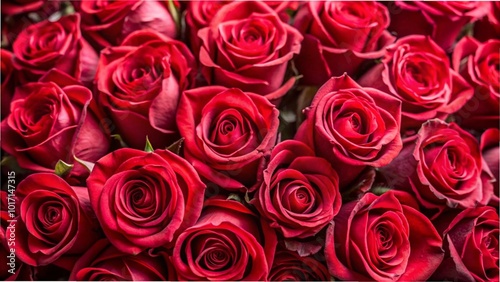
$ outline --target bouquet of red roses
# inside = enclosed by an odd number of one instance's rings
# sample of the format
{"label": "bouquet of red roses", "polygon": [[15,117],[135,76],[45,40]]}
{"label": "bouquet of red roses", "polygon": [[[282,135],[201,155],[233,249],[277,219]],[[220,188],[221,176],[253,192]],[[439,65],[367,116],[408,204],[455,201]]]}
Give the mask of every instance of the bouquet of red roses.
{"label": "bouquet of red roses", "polygon": [[292,280],[421,281],[426,280],[499,281],[500,11],[499,2],[182,1],[173,0],[73,1],[11,0],[2,2],[1,97],[1,185],[0,276],[3,280],[148,280],[275,281]]}

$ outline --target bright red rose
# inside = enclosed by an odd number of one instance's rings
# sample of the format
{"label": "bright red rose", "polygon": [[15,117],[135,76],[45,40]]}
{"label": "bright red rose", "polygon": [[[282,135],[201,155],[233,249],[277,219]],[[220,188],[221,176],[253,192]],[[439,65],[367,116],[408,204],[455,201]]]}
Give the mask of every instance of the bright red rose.
{"label": "bright red rose", "polygon": [[339,279],[365,281],[369,280],[386,281],[391,280],[410,281],[422,281],[428,279],[441,262],[445,252],[441,249],[442,239],[430,221],[418,209],[417,203],[409,194],[398,191],[389,191],[380,196],[369,193],[364,195],[360,200],[343,205],[339,214],[335,217],[334,221],[327,231],[325,250],[326,261],[331,275]]}
{"label": "bright red rose", "polygon": [[500,1],[492,1],[488,4],[490,4],[490,8],[488,14],[479,21],[474,24],[474,29],[473,33],[475,38],[481,41],[486,41],[490,39],[496,39],[500,38]]}
{"label": "bright red rose", "polygon": [[61,178],[53,173],[35,173],[20,182],[16,190],[16,204],[19,208],[19,216],[15,225],[15,229],[7,229],[7,237],[11,237],[10,232],[14,232],[16,256],[28,265],[41,266],[53,263],[64,266],[71,270],[72,264],[72,256],[81,255],[100,237],[99,226],[95,220],[95,216],[91,208],[87,189],[83,187],[72,187]]}
{"label": "bright red rose", "polygon": [[386,55],[382,60],[382,64],[378,64],[365,74],[359,81],[360,85],[376,88],[388,93],[402,101],[402,130],[409,129],[418,129],[426,120],[434,118],[445,119],[449,115],[459,110],[473,95],[473,90],[469,85],[458,73],[451,69],[449,60],[445,52],[428,37],[417,35],[401,38],[395,43],[387,47]]}
{"label": "bright red rose", "polygon": [[465,127],[482,129],[498,127],[500,120],[499,107],[500,109],[500,73],[499,69],[500,61],[500,54],[498,51],[500,48],[500,40],[494,39],[481,43],[470,37],[465,37],[457,43],[453,53],[453,68],[457,71],[468,81],[475,91],[473,96],[456,115],[457,122]]}
{"label": "bright red rose", "polygon": [[486,192],[484,193],[492,193],[492,195],[489,204],[498,207],[499,203],[499,189],[500,175],[499,177],[500,169],[500,130],[497,128],[492,128],[487,130],[482,134],[480,142],[480,148],[483,160],[483,168],[484,172],[481,176],[483,183],[483,188]]}
{"label": "bright red rose", "polygon": [[453,44],[463,27],[467,24],[475,21],[487,14],[489,6],[488,2],[470,1],[404,1],[398,0],[394,2],[386,2],[389,7],[391,19],[391,23],[388,30],[396,33],[398,37],[417,34],[430,36],[435,42],[447,52]]}
{"label": "bright red rose", "polygon": [[88,43],[82,38],[80,30],[80,18],[79,14],[74,14],[63,17],[55,22],[47,20],[31,25],[20,33],[13,44],[13,48],[14,58],[13,62],[16,69],[20,70],[20,74],[23,81],[31,82],[36,81],[51,69],[55,68],[69,75],[85,85],[90,85],[93,81],[97,65],[98,58],[96,53]]}
{"label": "bright red rose", "polygon": [[98,241],[84,254],[77,261],[68,280],[87,281],[170,281],[175,280],[175,272],[170,263],[168,254],[163,250],[148,250],[136,255],[130,255],[121,252],[116,248],[106,239],[103,239]]}
{"label": "bright red rose", "polygon": [[177,271],[177,280],[207,280],[211,281],[250,280],[266,280],[272,265],[275,253],[277,241],[275,233],[265,222],[261,220],[250,210],[242,204],[236,201],[212,198],[206,201],[201,217],[195,225],[185,230],[179,237],[175,245],[172,257],[173,264]]}
{"label": "bright red rose", "polygon": [[312,257],[301,257],[295,252],[283,249],[279,249],[276,253],[273,266],[271,269],[268,279],[270,281],[330,281],[330,276],[326,267],[319,261]]}
{"label": "bright red rose", "polygon": [[13,54],[9,51],[1,48],[0,60],[1,58],[1,93],[0,91],[1,99],[1,118],[3,119],[9,115],[10,111],[10,105],[14,92],[16,86],[17,76],[16,70],[14,69],[12,60]]}
{"label": "bright red rose", "polygon": [[328,160],[339,175],[341,188],[353,180],[367,166],[381,167],[391,162],[398,154],[402,146],[400,135],[401,102],[388,94],[372,88],[363,88],[348,76],[344,76],[332,78],[321,87],[314,97],[311,106],[305,109],[306,120],[301,124],[294,139],[304,142],[314,150],[316,154]]}
{"label": "bright red rose", "polygon": [[394,38],[385,30],[389,24],[389,15],[386,7],[377,2],[345,1],[312,1],[304,4],[297,14],[294,25],[304,36],[300,54],[295,61],[299,73],[304,76],[299,82],[303,84],[320,86],[333,76],[339,76],[346,72],[351,76],[359,75],[364,63],[382,57],[384,53],[384,47],[393,42]]}
{"label": "bright red rose", "polygon": [[287,140],[280,143],[273,149],[270,161],[264,172],[264,180],[251,203],[255,205],[263,218],[270,221],[270,226],[280,231],[285,238],[307,238],[315,235],[332,220],[339,210],[342,202],[338,185],[338,176],[327,160],[315,156],[313,151],[304,143],[293,140]]}
{"label": "bright red rose", "polygon": [[194,224],[200,215],[202,209],[205,186],[201,181],[192,166],[186,161],[177,155],[167,150],[157,150],[153,152],[146,152],[134,149],[124,148],[113,152],[100,159],[96,164],[87,182],[91,203],[106,236],[117,249],[128,254],[138,254],[146,249],[172,244],[181,231]]}
{"label": "bright red rose", "polygon": [[60,160],[75,166],[67,177],[84,178],[88,175],[88,170],[79,163],[75,161],[75,157],[88,162],[94,162],[107,153],[109,146],[109,136],[100,126],[100,115],[92,99],[92,92],[85,87],[80,85],[70,77],[53,69],[37,82],[29,83],[17,88],[12,102],[10,115],[2,121],[1,126],[2,141],[1,146],[4,151],[15,157],[21,168],[42,172],[54,172],[55,165]]}
{"label": "bright red rose", "polygon": [[185,91],[180,100],[177,115],[177,125],[184,140],[184,154],[186,158],[206,181],[224,189],[242,191],[255,189],[262,179],[262,172],[265,162],[276,142],[279,123],[279,111],[265,98],[256,94],[243,92],[236,88],[229,89],[218,86],[208,86]]}
{"label": "bright red rose", "polygon": [[80,13],[82,17],[82,31],[84,35],[97,50],[107,47],[120,45],[124,39],[132,32],[140,30],[151,29],[171,38],[176,38],[178,34],[176,24],[167,8],[167,6],[160,1],[150,0],[126,1],[110,1],[87,0],[83,1],[72,1],[76,11]]}
{"label": "bright red rose", "polygon": [[147,136],[154,147],[165,147],[179,139],[175,121],[175,115],[180,93],[192,86],[196,69],[195,60],[187,47],[182,42],[171,39],[153,31],[140,30],[131,34],[123,41],[121,46],[107,48],[102,50],[96,77],[98,100],[110,117],[114,128],[128,145],[134,148],[141,149],[145,147],[145,136]]}
{"label": "bright red rose", "polygon": [[282,22],[276,12],[262,2],[236,2],[224,6],[219,10],[210,23],[209,27],[201,29],[198,34],[202,41],[199,57],[204,77],[210,85],[221,85],[227,87],[234,87],[262,95],[272,101],[279,102],[279,98],[286,94],[292,87],[295,81],[294,76],[285,82],[285,76],[288,64],[294,55],[299,53],[302,37],[299,32],[289,25]]}

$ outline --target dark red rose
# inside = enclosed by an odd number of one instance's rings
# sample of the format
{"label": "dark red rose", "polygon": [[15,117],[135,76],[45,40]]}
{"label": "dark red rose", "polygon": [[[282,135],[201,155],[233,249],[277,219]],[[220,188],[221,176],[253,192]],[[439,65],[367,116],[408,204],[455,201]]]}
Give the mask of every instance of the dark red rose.
{"label": "dark red rose", "polygon": [[1,132],[3,139],[1,145],[3,150],[15,157],[21,168],[42,172],[54,172],[55,165],[59,160],[75,165],[68,177],[84,178],[89,173],[86,168],[75,161],[75,157],[88,162],[94,162],[107,153],[109,146],[109,138],[100,125],[100,115],[95,107],[91,91],[63,73],[53,70],[48,73],[37,82],[29,83],[17,88],[11,107],[11,114],[1,122]]}
{"label": "dark red rose", "polygon": [[444,247],[446,251],[446,255],[441,265],[431,278],[433,280],[458,281],[499,281],[499,217],[496,209],[489,207],[477,207],[463,210],[454,217],[446,216],[437,221],[436,225],[440,227],[444,227],[443,237]]}
{"label": "dark red rose", "polygon": [[201,217],[195,225],[187,229],[181,234],[176,242],[172,257],[172,262],[177,271],[177,280],[207,280],[211,281],[248,280],[266,280],[272,265],[277,243],[276,235],[272,229],[242,204],[236,201],[212,198],[206,201]]}
{"label": "dark red rose", "polygon": [[500,38],[500,2],[496,1],[491,1],[489,6],[490,6],[488,14],[480,20],[474,24],[474,29],[473,33],[475,38],[481,41],[486,41],[490,39],[496,39]]}
{"label": "dark red rose", "polygon": [[478,142],[473,136],[454,123],[448,124],[442,121],[435,119],[424,123],[417,134],[404,140],[404,147],[400,154],[390,165],[382,169],[388,178],[389,184],[398,188],[411,191],[416,197],[418,201],[426,211],[436,216],[445,209],[454,208],[462,209],[476,206],[479,203],[486,204],[492,195],[485,190],[481,182],[482,160]]}
{"label": "dark red rose", "polygon": [[326,261],[331,275],[339,279],[364,281],[369,280],[386,281],[390,280],[409,281],[422,281],[429,278],[442,261],[445,252],[441,249],[442,239],[430,221],[418,209],[417,203],[409,194],[399,191],[389,191],[379,196],[369,193],[365,194],[360,200],[343,205],[339,214],[335,217],[334,221],[327,231],[325,250]]}
{"label": "dark red rose", "polygon": [[474,128],[480,128],[484,129],[498,127],[500,120],[499,107],[500,109],[500,73],[499,69],[500,63],[500,54],[498,51],[500,48],[500,40],[494,39],[481,43],[470,37],[465,37],[458,42],[454,50],[453,57],[453,68],[457,71],[468,81],[475,91],[473,96],[456,115],[457,122],[465,127]]}
{"label": "dark red rose", "polygon": [[258,209],[263,218],[270,221],[270,226],[280,231],[285,238],[307,238],[315,235],[332,220],[339,210],[342,202],[338,185],[338,176],[327,160],[315,156],[313,151],[303,143],[293,140],[287,140],[280,143],[273,149],[270,161],[264,172],[264,180],[252,202]]}
{"label": "dark red rose", "polygon": [[68,269],[72,269],[71,256],[76,256],[85,252],[99,237],[99,228],[91,208],[87,189],[83,187],[72,187],[61,178],[53,173],[35,173],[20,182],[15,192],[20,214],[15,225],[15,229],[7,229],[7,238],[13,231],[15,238],[15,248],[18,259],[30,265],[41,266],[53,263],[60,265],[67,265]]}
{"label": "dark red rose", "polygon": [[363,63],[382,57],[384,53],[384,47],[393,42],[395,38],[385,30],[389,24],[389,15],[386,7],[377,2],[335,1],[312,1],[304,4],[297,14],[294,25],[304,36],[301,51],[295,62],[299,73],[304,76],[299,82],[303,84],[320,86],[333,76],[339,76],[346,72],[351,76],[359,74]]}
{"label": "dark red rose", "polygon": [[388,30],[396,33],[398,37],[417,34],[430,36],[436,43],[446,51],[448,51],[464,26],[481,18],[487,13],[489,6],[487,2],[471,1],[403,1],[398,0],[393,3],[388,3],[391,19],[391,23]]}
{"label": "dark red rose", "polygon": [[91,84],[94,78],[98,59],[97,55],[90,45],[82,38],[80,30],[80,16],[77,14],[62,17],[62,18],[55,22],[47,20],[31,25],[20,33],[13,44],[14,61],[13,62],[16,69],[20,70],[23,81],[31,82],[36,81],[52,68],[55,68],[69,75],[79,81],[87,85]]}
{"label": "dark red rose", "polygon": [[497,128],[492,128],[487,130],[482,134],[480,142],[480,148],[483,160],[483,168],[484,172],[481,176],[483,183],[483,189],[488,192],[484,193],[492,193],[492,195],[489,204],[498,207],[499,203],[499,190],[500,175],[499,177],[500,169],[500,130]]}
{"label": "dark red rose", "polygon": [[280,98],[294,85],[295,78],[284,81],[288,64],[294,55],[299,53],[302,37],[299,32],[289,25],[282,22],[276,12],[262,2],[236,2],[224,6],[219,10],[210,23],[209,27],[201,29],[198,34],[202,42],[199,57],[204,77],[210,85],[219,85],[239,88],[244,91],[250,91],[264,96],[270,100],[278,102]]}
{"label": "dark red rose", "polygon": [[185,91],[180,100],[177,115],[177,125],[181,135],[184,139],[184,156],[195,168],[202,178],[224,189],[243,191],[247,189],[254,190],[260,183],[262,170],[265,164],[265,158],[269,156],[273,147],[276,143],[279,123],[279,111],[268,101],[263,97],[256,94],[243,92],[236,88],[229,89],[218,86],[208,86]]}
{"label": "dark red rose", "polygon": [[295,252],[282,249],[279,249],[276,253],[273,266],[270,272],[268,279],[270,281],[330,281],[330,276],[325,265],[324,265],[313,257],[301,257]]}
{"label": "dark red rose", "polygon": [[51,6],[59,7],[59,1],[57,0],[43,1],[45,0],[9,0],[2,3],[2,9],[1,13],[4,15],[12,16],[14,15],[23,14],[31,12],[38,12],[41,10],[46,10],[51,8]]}
{"label": "dark red rose", "polygon": [[168,254],[163,250],[148,250],[136,255],[125,254],[121,252],[106,239],[98,240],[85,254],[82,255],[76,263],[68,280],[87,281],[108,281],[112,280],[121,281],[171,281],[175,279],[175,272],[170,263]]}
{"label": "dark red rose", "polygon": [[304,142],[314,150],[317,155],[323,157],[329,161],[340,177],[340,186],[343,187],[350,182],[367,166],[381,167],[391,162],[398,154],[402,146],[400,135],[401,102],[388,94],[372,88],[363,88],[348,76],[344,76],[332,78],[321,87],[314,97],[311,106],[305,109],[306,120],[301,124],[294,139]]}
{"label": "dark red rose", "polygon": [[365,74],[359,81],[360,85],[376,88],[392,95],[402,101],[402,130],[414,128],[418,129],[428,119],[436,118],[445,119],[448,115],[457,111],[473,96],[473,90],[465,80],[451,68],[449,60],[445,52],[429,37],[415,35],[402,38],[395,43],[387,47],[386,55],[382,60],[382,64],[378,64]]}
{"label": "dark red rose", "polygon": [[201,181],[192,166],[186,161],[177,155],[167,150],[157,150],[153,152],[146,152],[134,149],[124,148],[113,152],[100,159],[96,164],[87,181],[92,206],[103,229],[106,236],[115,247],[122,252],[133,254],[137,254],[147,249],[171,244],[182,231],[196,222],[202,209],[205,186]]}
{"label": "dark red rose", "polygon": [[147,136],[154,147],[164,147],[179,139],[175,121],[175,115],[180,93],[193,85],[196,67],[194,59],[188,48],[181,42],[171,39],[153,31],[140,30],[131,34],[123,41],[121,46],[104,49],[101,53],[96,79],[98,94],[98,100],[109,115],[117,132],[130,147],[143,149],[145,145],[145,136]]}
{"label": "dark red rose", "polygon": [[15,68],[14,70],[12,59],[13,55],[9,50],[1,49],[0,57],[1,61],[1,93],[0,91],[1,99],[1,118],[2,120],[10,114],[10,105],[14,92],[16,86],[17,76]]}
{"label": "dark red rose", "polygon": [[149,0],[127,1],[109,1],[88,0],[84,1],[72,1],[76,11],[80,13],[82,17],[82,31],[84,35],[97,50],[107,47],[120,45],[124,39],[132,32],[140,30],[151,29],[171,38],[177,38],[177,27],[166,5],[160,1]]}

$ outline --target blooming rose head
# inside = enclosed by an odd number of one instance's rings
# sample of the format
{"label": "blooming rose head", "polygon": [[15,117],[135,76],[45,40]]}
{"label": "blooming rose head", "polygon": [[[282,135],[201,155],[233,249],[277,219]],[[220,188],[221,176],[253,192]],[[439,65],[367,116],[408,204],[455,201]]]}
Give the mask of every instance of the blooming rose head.
{"label": "blooming rose head", "polygon": [[297,252],[291,251],[284,249],[278,249],[275,256],[273,266],[271,269],[268,279],[270,281],[330,281],[330,276],[326,267],[319,261],[312,257],[300,257]]}
{"label": "blooming rose head", "polygon": [[128,254],[137,254],[146,249],[172,244],[179,233],[196,222],[201,212],[205,187],[191,165],[179,156],[167,150],[157,150],[153,152],[146,152],[134,149],[124,148],[113,152],[100,159],[96,164],[87,182],[91,203],[106,236],[117,249]]}
{"label": "blooming rose head", "polygon": [[454,50],[453,57],[453,68],[461,74],[470,84],[475,89],[474,96],[463,107],[456,115],[457,122],[466,127],[484,129],[498,127],[500,120],[499,108],[500,106],[500,55],[498,51],[500,48],[500,40],[494,39],[481,43],[470,37],[465,37],[458,42]]}
{"label": "blooming rose head", "polygon": [[134,148],[144,148],[146,135],[154,147],[165,147],[178,139],[178,134],[175,122],[175,115],[180,93],[192,86],[196,68],[194,59],[188,48],[181,42],[166,37],[154,31],[142,30],[131,34],[123,41],[121,46],[104,49],[101,53],[96,79],[99,101],[110,117],[117,131],[128,145]]}
{"label": "blooming rose head", "polygon": [[496,38],[500,38],[500,2],[496,1],[487,2],[491,5],[490,6],[488,14],[479,21],[474,24],[474,29],[473,33],[475,38],[481,41],[486,41],[490,39]]}
{"label": "blooming rose head", "polygon": [[88,281],[171,281],[175,279],[175,272],[170,263],[167,253],[163,250],[159,249],[155,251],[149,250],[136,255],[125,254],[121,252],[110,243],[108,239],[103,239],[98,241],[85,253],[77,260],[68,280]]}
{"label": "blooming rose head", "polygon": [[321,87],[314,97],[311,106],[305,109],[306,119],[298,129],[295,139],[304,142],[314,150],[317,155],[323,157],[329,161],[340,177],[341,188],[350,182],[368,165],[378,167],[386,165],[396,157],[402,146],[400,135],[401,102],[388,94],[372,88],[363,88],[346,75],[339,77],[332,78]]}
{"label": "blooming rose head", "polygon": [[491,198],[489,204],[498,207],[499,203],[500,167],[500,130],[497,128],[492,128],[487,130],[482,134],[480,142],[480,148],[483,160],[483,172],[481,176],[483,188],[487,194],[491,193]]}
{"label": "blooming rose head", "polygon": [[94,47],[98,50],[106,47],[120,45],[124,39],[131,33],[138,30],[150,29],[169,37],[173,38],[177,38],[177,28],[173,18],[166,6],[161,1],[149,0],[127,1],[112,1],[87,0],[83,1],[72,1],[76,10],[82,17],[82,31],[84,35]]}
{"label": "blooming rose head", "polygon": [[7,229],[7,237],[11,236],[10,232],[14,232],[16,255],[25,263],[35,266],[41,266],[67,259],[71,261],[70,256],[79,255],[85,252],[99,237],[99,227],[95,220],[90,204],[87,188],[81,187],[72,187],[61,178],[53,173],[35,173],[20,182],[15,192],[17,200],[15,204],[19,206],[19,215],[14,229]]}
{"label": "blooming rose head", "polygon": [[214,198],[206,200],[201,217],[195,225],[185,230],[176,241],[172,257],[172,262],[177,271],[177,280],[202,280],[217,281],[240,280],[267,280],[274,256],[277,242],[276,236],[273,230],[242,204],[236,201]]}
{"label": "blooming rose head", "polygon": [[20,71],[21,80],[31,82],[36,81],[52,68],[55,68],[67,74],[86,85],[90,85],[94,78],[98,60],[97,55],[90,45],[82,38],[80,30],[80,16],[76,14],[63,17],[55,22],[47,20],[31,25],[20,33],[13,44],[14,62],[14,67]]}
{"label": "blooming rose head", "polygon": [[413,280],[420,281],[428,279],[441,262],[443,258],[442,239],[428,218],[419,212],[417,203],[409,194],[398,191],[389,191],[379,196],[369,193],[365,194],[360,200],[344,204],[327,231],[325,250],[326,261],[330,272],[333,276],[342,280],[356,280],[360,281],[373,280],[382,281],[397,280],[404,281]]}
{"label": "blooming rose head", "polygon": [[448,115],[457,111],[472,97],[473,91],[466,81],[457,73],[451,69],[449,60],[445,52],[429,37],[415,35],[402,38],[395,43],[387,47],[386,55],[382,60],[382,64],[378,64],[365,74],[359,81],[360,85],[376,88],[388,93],[402,101],[402,130],[413,128],[418,128],[429,119],[436,118],[445,119]]}
{"label": "blooming rose head", "polygon": [[339,76],[346,72],[351,76],[357,75],[363,66],[363,62],[383,57],[384,47],[394,41],[394,37],[385,30],[389,24],[389,15],[386,7],[377,2],[365,1],[312,1],[304,4],[297,14],[294,25],[304,36],[300,54],[295,61],[299,73],[304,76],[299,83],[320,86],[333,76]]}
{"label": "blooming rose head", "polygon": [[184,140],[184,153],[185,157],[205,180],[227,190],[239,190],[254,189],[259,183],[265,159],[270,153],[277,139],[277,133],[279,124],[278,111],[272,104],[263,97],[256,94],[243,92],[236,88],[229,89],[218,86],[209,86],[189,90],[184,92],[180,100],[177,115],[177,125]]}
{"label": "blooming rose head", "polygon": [[270,161],[264,172],[264,180],[252,202],[258,209],[263,218],[271,222],[270,226],[279,230],[287,238],[304,238],[314,236],[333,219],[340,209],[341,203],[341,197],[339,191],[337,174],[326,159],[315,156],[313,151],[303,143],[293,140],[287,140],[280,143],[273,149]]}
{"label": "blooming rose head", "polygon": [[29,83],[17,88],[14,98],[10,106],[11,114],[1,122],[1,132],[3,139],[1,145],[3,150],[15,157],[21,168],[43,172],[53,172],[56,164],[60,160],[75,166],[68,177],[83,178],[88,175],[87,169],[75,161],[75,157],[88,162],[94,162],[107,153],[109,146],[109,138],[107,133],[103,131],[99,123],[100,115],[92,99],[92,92],[85,87],[80,85],[70,77],[56,70],[48,72],[39,82]]}
{"label": "blooming rose head", "polygon": [[295,77],[284,83],[287,67],[294,54],[299,53],[302,37],[299,32],[289,25],[282,22],[276,12],[262,2],[236,2],[224,6],[219,10],[210,23],[209,27],[201,29],[198,34],[202,41],[199,57],[203,75],[210,85],[221,85],[227,87],[234,87],[262,95],[271,100],[276,102],[294,85]]}

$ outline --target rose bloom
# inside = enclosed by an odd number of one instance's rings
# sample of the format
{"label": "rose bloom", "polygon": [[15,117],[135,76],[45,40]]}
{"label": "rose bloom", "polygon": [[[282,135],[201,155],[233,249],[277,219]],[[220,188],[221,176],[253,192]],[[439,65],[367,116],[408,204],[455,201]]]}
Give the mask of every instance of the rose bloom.
{"label": "rose bloom", "polygon": [[385,47],[396,39],[385,30],[389,24],[389,15],[386,7],[377,2],[365,1],[312,1],[304,4],[295,18],[294,25],[304,36],[301,51],[295,62],[299,73],[304,76],[299,82],[303,84],[320,86],[333,76],[339,76],[346,72],[351,76],[357,76],[365,63],[383,56]]}
{"label": "rose bloom", "polygon": [[282,248],[277,250],[271,270],[268,279],[270,281],[330,281],[330,276],[326,267],[319,261],[312,257],[300,257],[297,252],[291,251]]}
{"label": "rose bloom", "polygon": [[243,92],[236,88],[229,89],[218,86],[209,86],[189,90],[184,92],[180,100],[177,112],[177,125],[181,135],[184,139],[184,156],[194,167],[203,179],[224,189],[235,191],[253,190],[260,184],[261,176],[265,162],[276,142],[279,123],[279,111],[265,98],[256,94]]}
{"label": "rose bloom", "polygon": [[144,149],[146,135],[154,147],[165,147],[179,139],[175,121],[175,117],[178,100],[181,92],[191,87],[193,83],[196,67],[194,59],[188,48],[183,43],[164,36],[157,32],[146,30],[141,30],[131,34],[124,40],[120,46],[107,48],[102,51],[96,78],[99,102],[108,114],[117,132],[130,147]]}
{"label": "rose bloom", "polygon": [[43,0],[11,0],[9,1],[5,1],[2,5],[2,12],[1,10],[2,15],[12,16],[32,12],[38,12],[42,10],[58,9],[60,4],[58,0],[45,1]]}
{"label": "rose bloom", "polygon": [[17,75],[16,71],[13,66],[13,54],[9,51],[5,49],[1,49],[0,60],[1,58],[1,73],[0,71],[1,79],[1,93],[0,91],[1,99],[1,118],[3,119],[9,115],[10,111],[10,104],[15,90],[17,79]]}
{"label": "rose bloom", "polygon": [[367,166],[381,167],[388,164],[397,156],[402,146],[400,135],[401,102],[387,93],[371,88],[363,88],[348,76],[333,77],[321,87],[314,97],[311,106],[305,109],[306,120],[300,126],[294,139],[304,142],[314,150],[316,155],[323,157],[329,161],[340,177],[340,184],[341,188],[352,181]]}
{"label": "rose bloom", "polygon": [[475,91],[473,97],[456,115],[457,122],[465,127],[479,129],[491,128],[498,127],[500,120],[499,107],[500,109],[500,76],[499,71],[500,59],[500,55],[498,51],[500,48],[500,40],[496,39],[492,39],[482,43],[470,37],[465,37],[457,43],[453,53],[453,68],[461,74],[473,87]]}
{"label": "rose bloom", "polygon": [[487,2],[491,5],[488,14],[480,20],[474,24],[474,29],[473,33],[475,38],[481,41],[485,41],[496,38],[500,38],[500,2],[496,1]]}
{"label": "rose bloom", "polygon": [[259,219],[253,212],[239,202],[220,198],[210,198],[204,202],[204,209],[200,218],[195,225],[187,229],[179,236],[173,251],[172,262],[177,272],[177,280],[206,280],[213,281],[246,280],[267,280],[275,253],[277,241],[275,232],[263,221]]}
{"label": "rose bloom", "polygon": [[75,161],[75,157],[88,162],[94,162],[107,153],[109,146],[109,138],[107,133],[103,131],[99,123],[101,116],[94,103],[91,91],[85,87],[80,85],[72,78],[56,70],[52,70],[38,81],[18,87],[10,107],[11,111],[10,115],[2,121],[1,126],[2,141],[1,146],[8,154],[14,156],[20,167],[34,171],[45,172],[54,172],[55,165],[60,160],[75,166],[67,177],[84,179],[88,174],[88,170],[78,162]]}
{"label": "rose bloom", "polygon": [[270,222],[271,227],[279,230],[285,238],[307,238],[315,235],[332,220],[339,210],[342,202],[338,185],[338,176],[327,160],[314,156],[314,152],[304,143],[293,140],[287,140],[280,143],[273,149],[269,163],[264,172],[264,180],[251,203],[256,206],[263,218]]}
{"label": "rose bloom", "polygon": [[282,22],[276,12],[262,2],[236,2],[224,6],[219,10],[210,23],[209,27],[201,29],[198,34],[202,42],[199,57],[202,68],[202,73],[209,85],[221,85],[227,87],[234,87],[262,95],[272,101],[279,102],[279,98],[292,88],[295,81],[294,76],[285,82],[285,76],[288,64],[294,55],[299,53],[302,37],[299,32],[289,25]]}
{"label": "rose bloom", "polygon": [[358,81],[363,86],[373,87],[388,93],[402,101],[402,130],[418,128],[429,119],[436,118],[445,119],[449,115],[459,110],[473,95],[473,91],[466,81],[456,72],[450,68],[450,62],[445,52],[429,37],[415,35],[402,38],[388,47],[381,64],[376,65]]}
{"label": "rose bloom", "polygon": [[13,61],[14,67],[20,71],[20,78],[25,82],[31,82],[36,81],[51,69],[55,68],[69,75],[85,85],[90,85],[93,81],[97,65],[97,55],[90,45],[82,38],[80,30],[80,17],[77,13],[63,17],[55,22],[47,20],[31,25],[22,31],[14,42],[13,47],[14,59]]}
{"label": "rose bloom", "polygon": [[499,177],[500,169],[500,130],[497,128],[490,128],[485,131],[481,136],[480,143],[480,148],[483,160],[483,173],[481,176],[483,183],[483,189],[488,192],[484,193],[492,193],[492,195],[489,204],[498,207],[499,203],[499,189],[500,175]]}
{"label": "rose bloom", "polygon": [[435,224],[440,228],[444,227],[443,235],[444,247],[446,251],[446,255],[444,260],[441,265],[431,278],[433,280],[460,281],[499,281],[499,246],[498,242],[499,238],[499,220],[498,211],[491,207],[477,207],[465,209],[453,217],[448,215],[437,220]]}
{"label": "rose bloom", "polygon": [[441,238],[432,224],[418,209],[417,203],[409,194],[399,191],[389,191],[379,196],[370,193],[366,194],[360,199],[343,205],[340,211],[327,231],[325,249],[325,255],[330,274],[339,279],[364,281],[369,280],[385,281],[389,280],[412,281],[422,281],[428,279],[441,262],[444,255]]}
{"label": "rose bloom", "polygon": [[146,249],[172,244],[178,234],[195,223],[201,212],[205,187],[191,165],[179,156],[167,150],[156,150],[152,153],[128,148],[124,148],[113,152],[100,159],[96,164],[87,181],[91,203],[106,236],[115,247],[122,252],[130,254],[137,254]]}
{"label": "rose bloom", "polygon": [[77,260],[68,280],[87,281],[169,281],[175,280],[175,271],[170,264],[169,257],[166,251],[161,249],[149,250],[136,255],[125,254],[121,252],[106,239],[103,239],[98,241],[85,253]]}
{"label": "rose bloom", "polygon": [[169,37],[173,38],[177,38],[177,27],[166,5],[160,1],[149,0],[127,1],[110,1],[87,0],[83,1],[72,1],[76,11],[82,16],[82,31],[84,35],[98,51],[106,47],[120,45],[124,39],[131,33],[138,30],[150,29]]}
{"label": "rose bloom", "polygon": [[448,52],[457,37],[464,26],[481,18],[487,13],[489,6],[488,2],[470,1],[399,1],[392,2],[387,2],[391,15],[391,23],[388,30],[396,33],[398,37],[417,34],[430,36],[438,45]]}

